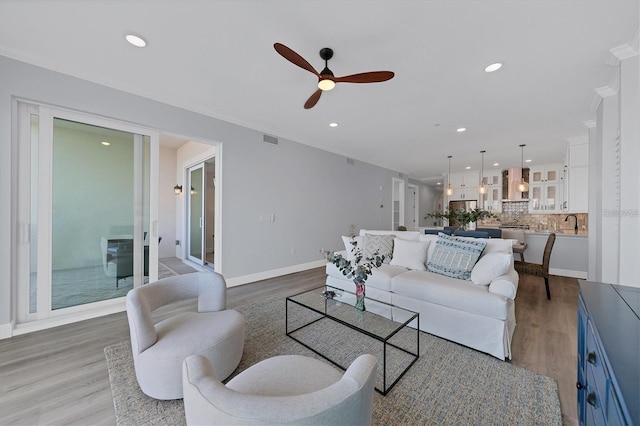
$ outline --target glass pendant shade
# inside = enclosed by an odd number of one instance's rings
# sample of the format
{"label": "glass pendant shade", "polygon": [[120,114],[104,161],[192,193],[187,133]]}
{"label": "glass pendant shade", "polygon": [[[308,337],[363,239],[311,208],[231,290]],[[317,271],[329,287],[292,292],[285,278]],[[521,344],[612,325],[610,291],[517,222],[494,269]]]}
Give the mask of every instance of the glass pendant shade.
{"label": "glass pendant shade", "polygon": [[447,196],[452,196],[454,191],[450,184],[450,175],[451,173],[450,168],[451,160],[452,156],[450,154],[448,157],[448,172],[447,179],[448,185],[445,193],[446,193]]}
{"label": "glass pendant shade", "polygon": [[484,151],[479,151],[481,152],[482,160],[481,164],[480,183],[478,190],[479,194],[485,194],[488,192],[488,188],[484,182],[484,172],[483,168],[484,160],[484,154],[486,151],[482,150]]}
{"label": "glass pendant shade", "polygon": [[517,186],[517,190],[520,192],[528,192],[529,190],[529,184],[524,179],[524,156],[523,154],[525,145],[527,144],[522,144],[518,146],[522,147],[521,148],[521,180],[519,184]]}

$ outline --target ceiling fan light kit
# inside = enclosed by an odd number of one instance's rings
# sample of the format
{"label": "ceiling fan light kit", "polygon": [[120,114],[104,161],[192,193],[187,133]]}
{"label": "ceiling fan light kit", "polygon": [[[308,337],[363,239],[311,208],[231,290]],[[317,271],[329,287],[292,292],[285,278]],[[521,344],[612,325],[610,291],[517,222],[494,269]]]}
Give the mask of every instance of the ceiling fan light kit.
{"label": "ceiling fan light kit", "polygon": [[320,50],[320,56],[325,62],[325,67],[319,74],[304,58],[288,47],[280,43],[274,43],[274,48],[279,54],[292,63],[312,73],[318,77],[318,89],[308,99],[303,106],[306,110],[314,107],[320,98],[323,91],[331,90],[335,87],[336,83],[371,83],[387,81],[394,77],[394,73],[390,71],[378,71],[368,72],[339,77],[335,77],[333,72],[328,67],[328,62],[332,57],[334,53],[332,49],[326,47]]}

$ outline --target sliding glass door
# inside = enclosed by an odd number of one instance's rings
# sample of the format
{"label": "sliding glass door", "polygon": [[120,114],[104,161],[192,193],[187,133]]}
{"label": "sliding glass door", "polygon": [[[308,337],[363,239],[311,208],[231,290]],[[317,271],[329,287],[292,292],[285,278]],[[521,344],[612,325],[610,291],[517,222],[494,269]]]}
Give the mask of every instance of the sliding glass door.
{"label": "sliding glass door", "polygon": [[20,103],[19,108],[19,189],[20,252],[18,256],[18,321],[25,322],[91,309],[123,296],[131,289],[150,279],[157,279],[157,212],[155,207],[157,195],[153,177],[157,175],[158,144],[157,133],[125,124],[47,107]]}
{"label": "sliding glass door", "polygon": [[205,258],[205,219],[204,215],[205,211],[205,172],[204,163],[201,163],[188,169],[188,180],[190,191],[188,196],[187,211],[187,223],[188,251],[187,255],[189,260],[204,266]]}

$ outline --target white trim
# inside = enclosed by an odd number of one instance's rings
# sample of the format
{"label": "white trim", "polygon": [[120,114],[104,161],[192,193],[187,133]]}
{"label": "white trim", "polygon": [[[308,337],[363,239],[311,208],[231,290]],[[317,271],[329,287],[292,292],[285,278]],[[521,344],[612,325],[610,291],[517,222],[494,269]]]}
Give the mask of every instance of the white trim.
{"label": "white trim", "polygon": [[100,307],[76,313],[50,317],[46,319],[33,321],[17,325],[13,330],[13,336],[20,335],[64,325],[117,313],[126,311],[125,297],[117,299],[113,299],[104,304]]}
{"label": "white trim", "polygon": [[589,274],[585,271],[580,271],[570,270],[555,268],[550,268],[549,270],[549,274],[552,275],[562,276],[567,277],[571,277],[581,279],[587,279]]}
{"label": "white trim", "polygon": [[13,332],[14,326],[13,322],[9,322],[11,323],[4,324],[0,324],[0,340],[10,338],[13,336]]}
{"label": "white trim", "polygon": [[227,287],[234,287],[240,285],[254,282],[277,277],[303,271],[324,266],[326,265],[326,260],[319,260],[312,262],[290,266],[243,276],[226,279]]}

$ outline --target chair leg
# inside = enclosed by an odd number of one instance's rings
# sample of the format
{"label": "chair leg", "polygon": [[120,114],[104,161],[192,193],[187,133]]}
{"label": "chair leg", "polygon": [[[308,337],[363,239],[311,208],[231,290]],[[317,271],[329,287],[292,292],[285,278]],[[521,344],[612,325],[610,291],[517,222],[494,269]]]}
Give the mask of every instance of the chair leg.
{"label": "chair leg", "polygon": [[545,284],[547,299],[551,300],[550,299],[550,293],[548,277],[545,277],[544,280],[545,280]]}
{"label": "chair leg", "polygon": [[522,252],[519,253],[521,261],[523,262],[525,261],[524,256]]}

